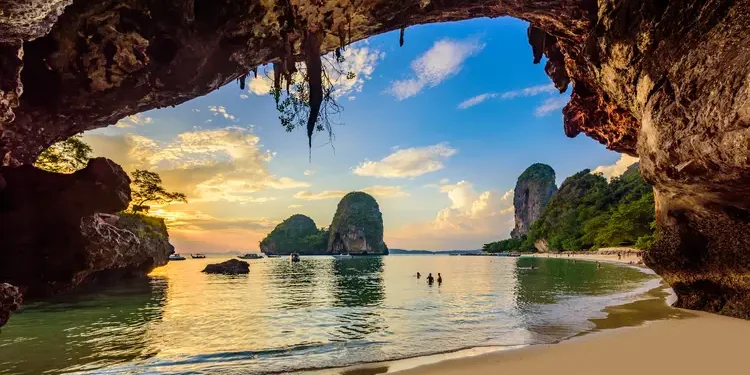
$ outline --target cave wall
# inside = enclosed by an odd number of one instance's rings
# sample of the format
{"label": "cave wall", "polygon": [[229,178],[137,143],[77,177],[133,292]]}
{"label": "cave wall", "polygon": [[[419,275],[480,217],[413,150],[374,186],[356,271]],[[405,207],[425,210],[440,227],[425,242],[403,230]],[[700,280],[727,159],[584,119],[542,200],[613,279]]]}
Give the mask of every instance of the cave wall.
{"label": "cave wall", "polygon": [[[750,252],[746,239],[750,237],[750,27],[750,0],[683,0],[673,1],[609,0],[440,0],[319,0],[186,0],[167,2],[152,0],[54,0],[20,0],[0,3],[0,99],[0,152],[4,166],[30,163],[46,146],[81,131],[111,125],[124,116],[154,108],[176,105],[221,87],[266,62],[286,63],[305,60],[302,45],[307,35],[319,36],[321,54],[379,33],[419,24],[485,17],[513,16],[530,22],[528,37],[535,64],[548,57],[544,69],[561,92],[572,86],[571,100],[563,110],[565,134],[571,137],[583,133],[613,150],[639,156],[643,176],[657,190],[657,221],[663,237],[647,258],[650,265],[675,286],[684,281],[690,288],[676,288],[680,305],[747,317],[747,308],[723,306],[747,306],[750,266]],[[713,299],[704,305],[688,302],[700,295],[701,285],[717,285],[733,291],[734,300],[725,292],[703,293]]]}

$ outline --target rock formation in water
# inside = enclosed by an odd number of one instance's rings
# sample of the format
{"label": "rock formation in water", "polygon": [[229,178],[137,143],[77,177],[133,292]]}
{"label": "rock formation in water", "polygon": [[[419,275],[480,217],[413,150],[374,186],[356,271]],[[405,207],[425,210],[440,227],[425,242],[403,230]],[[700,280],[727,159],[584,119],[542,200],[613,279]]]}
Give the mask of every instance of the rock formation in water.
{"label": "rock formation in water", "polygon": [[536,64],[546,55],[545,71],[562,92],[572,83],[571,100],[563,110],[565,135],[573,137],[582,132],[616,151],[640,157],[642,175],[656,190],[657,223],[662,236],[645,260],[674,287],[681,307],[698,308],[738,316],[750,316],[750,154],[750,49],[750,0],[607,1],[449,0],[264,1],[252,0],[185,0],[162,2],[143,0],[20,0],[2,3],[0,18],[0,157],[5,165],[30,164],[45,147],[82,131],[114,124],[120,118],[149,109],[179,104],[242,77],[262,63],[292,66],[294,61],[316,60],[308,51],[326,53],[367,37],[413,25],[485,17],[511,16],[529,21],[528,38]]}
{"label": "rock formation in water", "polygon": [[326,251],[322,248],[318,249],[313,248],[310,239],[318,233],[318,229],[314,221],[310,218],[301,214],[295,214],[288,218],[278,225],[261,241],[259,245],[261,252],[268,254],[289,254],[295,252],[302,254],[314,254]]}
{"label": "rock formation in water", "polygon": [[368,254],[372,255],[379,254],[383,255],[388,254],[388,249],[383,240],[383,220],[377,201],[367,193],[361,192],[351,192],[342,198],[338,205],[329,230],[328,252],[335,253]]}
{"label": "rock formation in water", "polygon": [[539,163],[535,163],[525,170],[519,177],[515,186],[513,203],[515,212],[514,216],[515,226],[511,233],[511,238],[519,238],[527,233],[533,224],[541,215],[544,208],[547,204],[552,196],[558,190],[555,181],[555,171],[548,165]]}
{"label": "rock formation in water", "polygon": [[21,306],[22,300],[22,296],[17,287],[7,283],[0,283],[0,327],[4,326],[7,322],[11,314],[17,310]]}
{"label": "rock formation in water", "polygon": [[8,282],[19,287],[27,299],[48,296],[91,280],[147,273],[156,266],[165,264],[168,253],[168,239],[163,221],[157,225],[126,219],[120,221],[117,216],[99,214],[103,212],[115,212],[125,209],[130,199],[129,178],[118,165],[105,158],[95,158],[83,169],[71,174],[61,174],[44,171],[30,165],[0,168],[0,231],[2,235],[0,242],[0,282]]}
{"label": "rock formation in water", "polygon": [[231,259],[224,262],[214,264],[210,264],[205,267],[202,272],[212,274],[224,274],[228,275],[245,274],[249,274],[249,263],[239,260],[235,259]]}

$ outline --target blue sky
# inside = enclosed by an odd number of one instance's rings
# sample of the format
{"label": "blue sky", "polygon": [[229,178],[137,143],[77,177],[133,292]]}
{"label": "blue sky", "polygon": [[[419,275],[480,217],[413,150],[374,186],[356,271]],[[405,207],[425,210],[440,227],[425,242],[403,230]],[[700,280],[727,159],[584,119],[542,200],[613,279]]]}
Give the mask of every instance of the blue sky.
{"label": "blue sky", "polygon": [[356,80],[338,82],[338,102],[343,106],[332,147],[326,134],[316,134],[310,156],[304,130],[287,133],[280,125],[272,98],[267,93],[268,78],[252,79],[244,92],[234,83],[176,107],[149,111],[120,121],[117,125],[84,134],[96,154],[112,158],[127,169],[146,168],[161,173],[168,188],[188,193],[189,204],[173,204],[155,208],[152,213],[166,216],[177,251],[257,251],[258,241],[280,221],[296,212],[311,216],[319,226],[328,226],[340,197],[348,191],[364,189],[376,196],[384,216],[386,241],[391,248],[430,249],[474,249],[489,241],[507,237],[512,225],[512,192],[517,176],[533,162],[548,163],[556,170],[558,182],[581,169],[602,167],[606,175],[615,173],[632,161],[583,136],[571,140],[564,135],[561,110],[570,93],[559,94],[544,73],[543,64],[533,65],[531,49],[526,40],[526,23],[509,17],[419,26],[407,28],[404,47],[398,46],[398,32],[383,34],[348,47],[346,68],[358,74]]}

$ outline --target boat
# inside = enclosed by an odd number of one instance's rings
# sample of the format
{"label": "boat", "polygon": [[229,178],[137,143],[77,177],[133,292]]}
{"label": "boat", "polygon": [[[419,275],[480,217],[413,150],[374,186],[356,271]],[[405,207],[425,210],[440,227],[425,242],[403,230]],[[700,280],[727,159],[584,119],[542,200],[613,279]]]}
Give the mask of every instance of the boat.
{"label": "boat", "polygon": [[347,259],[351,259],[352,257],[350,254],[346,253],[343,253],[339,254],[334,254],[332,255],[335,259],[340,260]]}
{"label": "boat", "polygon": [[280,256],[281,255],[275,254],[263,254],[268,258],[279,258]]}
{"label": "boat", "polygon": [[241,256],[238,256],[239,259],[251,259],[249,260],[256,259],[260,259],[264,258],[260,255],[256,253],[247,253]]}
{"label": "boat", "polygon": [[205,259],[206,257],[206,255],[201,253],[196,253],[198,254],[191,254],[191,258],[194,259]]}
{"label": "boat", "polygon": [[299,254],[295,253],[291,253],[290,256],[290,262],[299,262],[300,260]]}
{"label": "boat", "polygon": [[174,254],[169,255],[168,260],[173,261],[185,260],[187,259],[179,254],[176,253]]}

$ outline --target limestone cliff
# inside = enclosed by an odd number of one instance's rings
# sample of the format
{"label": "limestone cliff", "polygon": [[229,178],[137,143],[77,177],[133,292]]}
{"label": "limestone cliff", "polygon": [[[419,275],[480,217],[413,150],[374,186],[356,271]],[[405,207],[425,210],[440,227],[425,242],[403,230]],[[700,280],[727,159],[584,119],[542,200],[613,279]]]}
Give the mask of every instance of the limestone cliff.
{"label": "limestone cliff", "polygon": [[6,165],[30,164],[45,147],[82,131],[114,124],[119,118],[154,108],[174,105],[205,94],[246,75],[262,63],[294,66],[294,62],[316,59],[310,54],[326,53],[371,36],[420,24],[484,17],[512,16],[529,22],[528,37],[535,64],[546,58],[545,71],[560,92],[572,86],[570,101],[563,111],[563,131],[571,138],[583,133],[614,150],[640,156],[642,175],[656,190],[657,224],[663,236],[645,260],[676,288],[679,306],[704,309],[739,316],[750,317],[750,155],[750,49],[750,0],[601,1],[487,0],[356,0],[352,1],[202,0],[155,1],[147,0],[20,0],[0,3],[0,160]]}
{"label": "limestone cliff", "polygon": [[17,287],[7,283],[0,283],[0,327],[6,324],[11,314],[19,308],[22,302],[22,296]]}
{"label": "limestone cliff", "polygon": [[329,230],[328,252],[337,253],[347,252],[353,254],[367,254],[371,255],[378,254],[388,254],[388,250],[383,240],[383,220],[377,201],[367,193],[361,192],[352,192],[344,196],[338,205]]}
{"label": "limestone cliff", "polygon": [[305,215],[295,214],[288,218],[278,225],[260,242],[259,246],[261,251],[267,254],[289,254],[293,252],[304,254],[311,254],[316,253],[316,249],[312,249],[309,239],[318,233],[318,229],[314,221]]}
{"label": "limestone cliff", "polygon": [[130,199],[129,179],[119,166],[106,159],[98,158],[89,161],[87,167],[72,174],[61,174],[43,171],[29,165],[16,168],[0,167],[0,258],[0,282],[7,282],[19,287],[26,298],[36,298],[49,296],[92,280],[144,275],[157,266],[165,264],[170,250],[165,225],[158,219],[146,221],[101,214],[125,209]]}
{"label": "limestone cliff", "polygon": [[526,169],[519,177],[515,186],[513,203],[515,212],[514,216],[515,226],[511,233],[511,238],[519,238],[528,233],[531,226],[541,215],[544,208],[557,190],[555,182],[555,171],[548,165],[539,163],[535,163]]}

